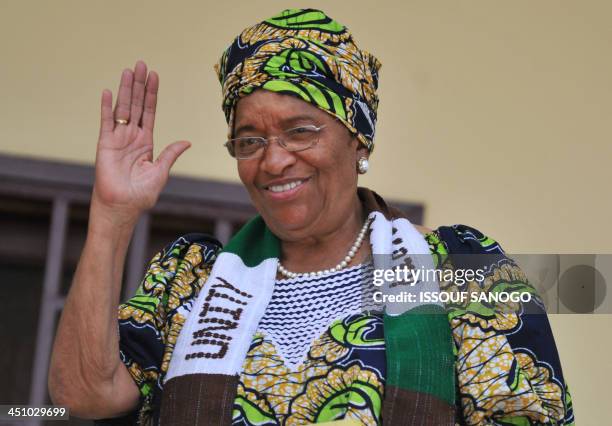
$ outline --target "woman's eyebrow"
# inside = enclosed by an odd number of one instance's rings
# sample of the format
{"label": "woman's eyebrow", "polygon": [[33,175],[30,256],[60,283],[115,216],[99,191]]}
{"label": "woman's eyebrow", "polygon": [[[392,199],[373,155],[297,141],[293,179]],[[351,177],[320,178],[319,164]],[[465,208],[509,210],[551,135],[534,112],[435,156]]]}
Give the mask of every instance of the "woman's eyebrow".
{"label": "woman's eyebrow", "polygon": [[296,123],[305,121],[316,122],[316,118],[312,116],[307,114],[302,114],[304,115],[293,116],[281,121],[282,125],[288,126],[292,125]]}
{"label": "woman's eyebrow", "polygon": [[250,124],[246,124],[239,127],[234,131],[235,136],[236,135],[246,131],[254,131],[256,130],[255,126],[254,126]]}

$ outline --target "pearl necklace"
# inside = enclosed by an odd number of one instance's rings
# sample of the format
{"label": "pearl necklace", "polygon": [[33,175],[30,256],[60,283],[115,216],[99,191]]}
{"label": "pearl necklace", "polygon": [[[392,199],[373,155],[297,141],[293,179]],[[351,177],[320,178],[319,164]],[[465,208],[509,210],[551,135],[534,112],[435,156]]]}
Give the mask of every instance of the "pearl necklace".
{"label": "pearl necklace", "polygon": [[278,270],[283,276],[288,278],[307,277],[313,277],[320,276],[336,272],[346,267],[354,257],[359,249],[362,243],[371,220],[366,220],[357,237],[344,259],[333,268],[311,272],[297,273],[289,271],[283,266],[279,259],[278,266]]}

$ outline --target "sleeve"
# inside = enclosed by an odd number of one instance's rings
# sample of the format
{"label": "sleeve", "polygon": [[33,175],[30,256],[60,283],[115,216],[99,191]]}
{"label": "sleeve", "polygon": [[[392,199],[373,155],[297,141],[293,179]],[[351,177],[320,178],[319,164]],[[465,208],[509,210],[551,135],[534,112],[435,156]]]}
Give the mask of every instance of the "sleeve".
{"label": "sleeve", "polygon": [[[482,269],[484,279],[466,284],[468,295],[473,289],[481,294],[526,292],[531,296],[529,301],[520,301],[494,305],[484,300],[476,302],[468,297],[465,301],[446,304],[456,352],[457,400],[460,423],[470,425],[490,424],[495,425],[530,425],[537,424],[574,425],[574,419],[571,396],[563,374],[558,353],[550,325],[542,302],[536,291],[516,262],[506,255],[501,246],[493,239],[466,225],[454,225],[438,228],[438,234],[444,245],[453,269]],[[444,283],[442,289],[449,291],[460,291],[458,283]]]}
{"label": "sleeve", "polygon": [[175,339],[185,318],[178,312],[178,308],[183,306],[196,297],[207,278],[221,245],[217,240],[204,234],[192,233],[180,237],[155,254],[148,264],[143,278],[135,294],[119,306],[118,312],[120,359],[126,366],[140,391],[140,403],[135,411],[123,417],[112,419],[96,420],[96,424],[105,425],[135,424],[136,419],[142,424],[155,415],[161,397],[159,393],[172,351]]}

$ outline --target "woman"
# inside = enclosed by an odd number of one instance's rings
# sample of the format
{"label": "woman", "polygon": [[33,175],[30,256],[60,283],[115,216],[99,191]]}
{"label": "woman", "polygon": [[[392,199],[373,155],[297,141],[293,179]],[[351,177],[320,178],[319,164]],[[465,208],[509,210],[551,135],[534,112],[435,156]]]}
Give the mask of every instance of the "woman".
{"label": "woman", "polygon": [[[201,234],[184,235],[154,256],[136,296],[119,307],[119,337],[116,316],[124,257],[138,215],[154,205],[174,161],[190,146],[185,140],[168,146],[154,162],[152,137],[159,77],[141,62],[123,74],[114,112],[110,92],[104,91],[88,237],[58,329],[49,381],[54,402],[71,406],[74,415],[114,422],[259,425],[320,423],[344,419],[361,424],[573,424],[571,399],[564,380],[549,325],[535,294],[533,301],[504,304],[503,309],[462,301],[438,302],[418,299],[422,293],[456,293],[462,284],[458,280],[424,279],[406,282],[394,277],[382,280],[384,299],[373,284],[376,272],[406,266],[413,269],[455,271],[468,267],[485,271],[485,278],[468,284],[481,290],[535,293],[522,272],[494,240],[463,224],[433,230],[413,225],[372,191],[357,187],[358,174],[366,172],[374,141],[379,60],[358,48],[346,28],[320,11],[292,9],[244,30],[224,53],[216,69],[224,91],[223,107],[229,127],[228,151],[237,161],[238,174],[259,213],[222,249],[217,241]],[[465,259],[459,255],[495,255],[493,261],[474,256]]]}

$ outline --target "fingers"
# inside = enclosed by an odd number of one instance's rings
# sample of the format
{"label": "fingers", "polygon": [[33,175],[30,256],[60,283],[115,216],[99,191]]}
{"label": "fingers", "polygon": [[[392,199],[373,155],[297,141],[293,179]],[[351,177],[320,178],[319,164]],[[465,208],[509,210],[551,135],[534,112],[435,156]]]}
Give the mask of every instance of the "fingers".
{"label": "fingers", "polygon": [[149,74],[146,84],[146,92],[144,100],[144,109],[141,122],[143,129],[148,129],[152,134],[154,125],[156,109],[158,88],[159,88],[159,78],[156,72],[152,71]]}
{"label": "fingers", "polygon": [[137,61],[134,72],[134,79],[132,89],[130,119],[134,124],[139,124],[142,114],[145,92],[145,83],[147,71],[146,64],[142,61]]}
{"label": "fingers", "polygon": [[101,111],[100,134],[101,137],[104,133],[112,132],[114,128],[114,123],[112,107],[112,93],[110,90],[104,89],[102,94],[101,101]]}
{"label": "fingers", "polygon": [[191,143],[187,141],[179,141],[167,146],[160,154],[155,162],[160,164],[165,172],[168,173],[170,169],[173,165],[178,157],[186,150],[191,146]]}
{"label": "fingers", "polygon": [[[150,72],[147,79],[147,66],[143,61],[139,60],[136,64],[134,70],[129,69],[125,69],[122,74],[114,111],[113,116],[113,127],[117,120],[124,120],[142,127],[148,130],[152,133],[154,125],[157,101],[157,96],[159,85],[159,75],[153,71]],[[109,127],[105,127],[106,132]]]}
{"label": "fingers", "polygon": [[116,103],[114,113],[114,120],[125,120],[129,122],[130,118],[131,101],[132,95],[133,73],[131,69],[125,69],[122,74],[121,80]]}

